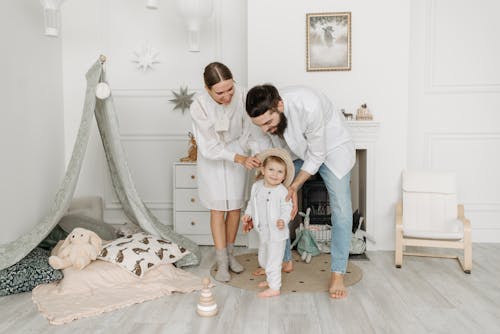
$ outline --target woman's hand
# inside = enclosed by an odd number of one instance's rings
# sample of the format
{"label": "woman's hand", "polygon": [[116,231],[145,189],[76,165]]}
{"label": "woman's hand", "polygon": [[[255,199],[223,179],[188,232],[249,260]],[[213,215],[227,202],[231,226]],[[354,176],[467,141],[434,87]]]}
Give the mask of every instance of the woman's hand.
{"label": "woman's hand", "polygon": [[254,156],[245,156],[237,154],[236,154],[235,158],[235,162],[240,164],[246,168],[250,170],[254,168],[260,167],[261,163],[259,159],[258,159]]}
{"label": "woman's hand", "polygon": [[248,232],[253,229],[253,221],[250,215],[244,214],[241,219],[243,223],[243,232],[247,233]]}
{"label": "woman's hand", "polygon": [[250,170],[256,168],[260,167],[261,163],[260,160],[253,156],[250,156],[246,158],[243,165],[246,168]]}

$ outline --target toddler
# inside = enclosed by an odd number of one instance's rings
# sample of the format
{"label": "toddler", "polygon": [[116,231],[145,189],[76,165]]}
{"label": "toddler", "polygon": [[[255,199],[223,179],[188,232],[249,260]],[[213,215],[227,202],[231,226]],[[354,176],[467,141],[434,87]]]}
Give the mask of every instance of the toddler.
{"label": "toddler", "polygon": [[256,157],[263,162],[259,172],[264,177],[254,183],[251,190],[251,196],[246,210],[242,219],[244,232],[249,232],[253,227],[259,234],[259,240],[258,261],[260,266],[265,269],[266,281],[259,283],[259,287],[268,288],[259,293],[258,297],[271,297],[280,295],[281,279],[281,269],[285,248],[286,241],[289,237],[288,225],[292,209],[292,200],[284,201],[288,193],[287,187],[292,183],[294,175],[294,166],[289,154],[284,149],[272,148],[261,153]]}

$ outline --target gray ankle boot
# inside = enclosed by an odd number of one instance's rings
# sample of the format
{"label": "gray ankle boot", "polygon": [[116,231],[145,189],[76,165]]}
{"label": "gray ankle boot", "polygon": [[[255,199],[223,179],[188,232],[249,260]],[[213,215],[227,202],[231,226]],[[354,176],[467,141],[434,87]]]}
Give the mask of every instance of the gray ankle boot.
{"label": "gray ankle boot", "polygon": [[215,277],[216,280],[222,282],[226,282],[230,281],[231,276],[228,270],[228,257],[227,248],[225,248],[220,250],[216,249],[216,255],[217,271]]}
{"label": "gray ankle boot", "polygon": [[233,254],[233,252],[234,244],[227,244],[228,255],[229,265],[230,270],[236,273],[240,273],[244,271],[244,267],[240,264],[232,254]]}

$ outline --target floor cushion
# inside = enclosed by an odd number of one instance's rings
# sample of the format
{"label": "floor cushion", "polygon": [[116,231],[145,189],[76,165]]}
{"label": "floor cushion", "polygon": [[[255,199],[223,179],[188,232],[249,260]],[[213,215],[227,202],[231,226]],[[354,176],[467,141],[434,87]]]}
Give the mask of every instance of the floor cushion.
{"label": "floor cushion", "polygon": [[38,247],[31,251],[28,255],[17,263],[0,271],[0,296],[1,296],[30,291],[38,285],[62,279],[63,276],[61,271],[52,268],[48,263],[49,251]]}
{"label": "floor cushion", "polygon": [[174,263],[190,253],[187,249],[183,248],[173,242],[142,232],[116,239],[102,247],[102,251],[98,258],[118,265],[138,277],[142,277],[147,271],[160,264],[170,263]]}

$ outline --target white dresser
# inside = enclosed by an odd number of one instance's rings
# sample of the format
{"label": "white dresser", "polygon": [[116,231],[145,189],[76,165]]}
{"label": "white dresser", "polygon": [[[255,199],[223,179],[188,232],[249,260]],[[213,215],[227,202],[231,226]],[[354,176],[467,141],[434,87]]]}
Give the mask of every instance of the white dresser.
{"label": "white dresser", "polygon": [[[174,192],[173,196],[174,200],[173,205],[173,222],[175,232],[184,235],[200,245],[213,245],[213,241],[210,226],[210,212],[200,204],[198,196],[196,168],[196,163],[184,163],[178,162],[173,165]],[[247,236],[242,234],[240,225],[240,230],[235,244],[247,246]]]}

